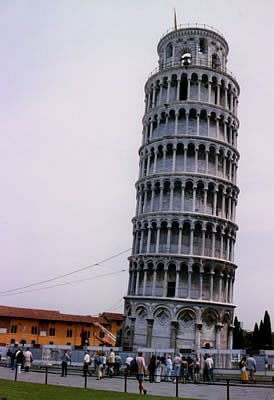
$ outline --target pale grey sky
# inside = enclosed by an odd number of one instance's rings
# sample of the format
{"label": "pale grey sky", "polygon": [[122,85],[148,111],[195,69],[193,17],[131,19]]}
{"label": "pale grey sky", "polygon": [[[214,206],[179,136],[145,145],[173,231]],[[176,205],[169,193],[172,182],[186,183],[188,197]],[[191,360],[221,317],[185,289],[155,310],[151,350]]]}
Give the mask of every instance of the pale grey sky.
{"label": "pale grey sky", "polygon": [[[135,212],[135,184],[138,174],[138,149],[141,143],[142,119],[144,108],[144,85],[148,75],[157,65],[156,46],[162,34],[173,25],[173,7],[177,8],[177,24],[196,22],[211,25],[223,33],[230,46],[228,67],[236,76],[241,87],[239,114],[240,121],[239,140],[240,159],[238,181],[241,192],[237,209],[237,222],[240,228],[237,238],[236,253],[237,269],[234,300],[237,306],[236,314],[246,328],[253,328],[255,322],[262,318],[265,310],[269,310],[274,326],[274,266],[271,254],[274,226],[273,196],[274,188],[272,155],[274,142],[273,95],[274,80],[273,27],[274,2],[270,0],[243,1],[206,0],[179,1],[149,0],[86,1],[58,0],[45,2],[40,0],[25,1],[0,0],[0,47],[1,51],[0,76],[0,174],[1,196],[0,219],[1,273],[0,291],[22,286],[92,264],[132,246],[132,229],[131,220]],[[122,272],[110,276],[62,287],[9,296],[0,295],[0,305],[56,309],[67,313],[94,314],[104,311],[122,311],[122,298],[126,293],[128,273]],[[92,277],[128,268],[128,253],[109,262],[60,281],[64,282]]]}

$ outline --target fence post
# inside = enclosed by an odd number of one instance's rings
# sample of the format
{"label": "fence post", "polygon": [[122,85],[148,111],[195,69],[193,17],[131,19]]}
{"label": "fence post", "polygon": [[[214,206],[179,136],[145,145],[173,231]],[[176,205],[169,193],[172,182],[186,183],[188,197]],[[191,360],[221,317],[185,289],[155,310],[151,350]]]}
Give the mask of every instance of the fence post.
{"label": "fence post", "polygon": [[227,400],[231,399],[230,398],[229,393],[229,379],[226,379],[227,383]]}
{"label": "fence post", "polygon": [[18,367],[16,362],[15,369],[15,381],[17,381],[17,367]]}
{"label": "fence post", "polygon": [[125,373],[124,387],[124,391],[126,394],[127,390],[127,370]]}
{"label": "fence post", "polygon": [[48,368],[46,365],[46,371],[45,380],[45,384],[47,384],[48,378]]}
{"label": "fence post", "polygon": [[84,387],[87,388],[87,373],[85,373],[84,380]]}
{"label": "fence post", "polygon": [[179,378],[176,374],[176,398],[178,398],[178,382]]}

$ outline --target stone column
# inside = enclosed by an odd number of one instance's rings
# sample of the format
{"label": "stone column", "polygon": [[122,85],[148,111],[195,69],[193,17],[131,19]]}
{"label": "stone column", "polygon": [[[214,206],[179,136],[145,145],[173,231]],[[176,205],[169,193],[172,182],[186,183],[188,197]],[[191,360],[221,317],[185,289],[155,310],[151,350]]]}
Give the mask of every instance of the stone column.
{"label": "stone column", "polygon": [[214,273],[212,270],[210,273],[210,285],[209,300],[212,301],[213,301],[213,287],[214,289],[213,285]]}
{"label": "stone column", "polygon": [[157,171],[157,152],[155,152],[154,157],[154,164],[153,168],[154,166],[153,170],[153,174],[155,175]]}
{"label": "stone column", "polygon": [[196,323],[195,326],[195,349],[196,351],[200,350],[200,337],[202,326],[204,324],[198,323]]}
{"label": "stone column", "polygon": [[181,211],[184,211],[184,202],[185,192],[185,188],[184,184],[182,184],[181,189]]}
{"label": "stone column", "polygon": [[157,273],[157,266],[154,265],[153,268],[153,275],[152,290],[152,296],[155,296],[156,285]]}
{"label": "stone column", "polygon": [[144,200],[143,209],[143,213],[147,212],[146,211],[147,199],[147,193],[148,191],[145,187],[144,192]]}
{"label": "stone column", "polygon": [[155,250],[157,250],[154,252],[158,253],[159,251],[160,234],[160,224],[157,224],[157,228],[156,241],[156,248]]}
{"label": "stone column", "polygon": [[144,276],[143,287],[143,291],[142,295],[145,296],[146,294],[147,278],[147,273],[148,269],[146,265],[144,267]]}
{"label": "stone column", "polygon": [[184,147],[184,154],[183,152],[184,156],[183,154],[184,160],[184,172],[186,172],[187,164],[187,147]]}
{"label": "stone column", "polygon": [[226,276],[225,289],[225,303],[228,303],[228,285],[229,275]]}
{"label": "stone column", "polygon": [[222,302],[222,285],[223,275],[224,274],[220,273],[219,278],[219,288],[218,301],[221,302]]}
{"label": "stone column", "polygon": [[197,173],[198,169],[198,148],[199,147],[195,148],[195,161],[194,172]]}
{"label": "stone column", "polygon": [[176,97],[177,103],[180,99],[180,85],[181,81],[179,78],[177,81],[177,90]]}
{"label": "stone column", "polygon": [[218,189],[217,191],[214,187],[214,191],[213,204],[213,215],[216,216],[217,201],[217,197]]}
{"label": "stone column", "polygon": [[168,268],[166,265],[164,268],[164,280],[163,293],[163,297],[166,297],[167,295],[167,288],[168,272]]}
{"label": "stone column", "polygon": [[199,290],[199,299],[202,299],[203,293],[203,275],[204,271],[203,266],[204,265],[200,264],[200,275]]}
{"label": "stone column", "polygon": [[176,341],[177,337],[177,333],[178,321],[171,321],[171,325],[170,340],[170,348],[175,349],[176,349],[177,346]]}
{"label": "stone column", "polygon": [[204,256],[205,252],[205,237],[206,229],[203,225],[202,230],[202,247],[201,256]]}
{"label": "stone column", "polygon": [[210,136],[210,115],[207,115],[207,126],[208,136]]}
{"label": "stone column", "polygon": [[218,174],[218,170],[219,158],[219,154],[217,151],[215,159],[215,175],[217,178]]}
{"label": "stone column", "polygon": [[141,268],[137,267],[136,282],[135,292],[135,296],[139,295],[138,294],[139,284],[140,273],[140,269]]}
{"label": "stone column", "polygon": [[185,113],[186,117],[186,133],[184,134],[188,134],[188,130],[189,120],[189,112],[187,112]]}
{"label": "stone column", "polygon": [[134,346],[134,342],[135,330],[135,322],[136,318],[134,317],[130,317],[131,322],[130,337],[130,342],[129,344],[131,348]]}
{"label": "stone column", "polygon": [[200,136],[200,115],[201,114],[197,113],[197,135]]}
{"label": "stone column", "polygon": [[151,198],[150,211],[152,214],[154,206],[154,205],[155,189],[152,185],[151,192]]}
{"label": "stone column", "polygon": [[152,107],[155,107],[155,99],[156,93],[156,89],[154,86],[153,90],[152,99]]}
{"label": "stone column", "polygon": [[204,214],[206,214],[207,208],[207,195],[208,189],[206,186],[204,189]]}
{"label": "stone column", "polygon": [[198,99],[199,103],[201,100],[200,100],[201,86],[201,79],[198,79]]}
{"label": "stone column", "polygon": [[173,147],[173,154],[172,167],[172,171],[174,174],[176,167],[176,147],[177,146]]}
{"label": "stone column", "polygon": [[204,173],[208,174],[208,159],[209,151],[210,150],[206,149],[206,172]]}
{"label": "stone column", "polygon": [[187,94],[187,101],[190,100],[190,85],[191,79],[189,78],[186,80],[188,81]]}
{"label": "stone column", "polygon": [[194,228],[192,227],[190,227],[190,255],[193,255],[193,244],[194,232]]}
{"label": "stone column", "polygon": [[139,251],[141,254],[143,251],[143,246],[144,232],[143,228],[141,228],[140,232],[141,230],[140,248]]}
{"label": "stone column", "polygon": [[147,158],[147,165],[146,176],[149,176],[150,172],[149,169],[150,171],[150,153]]}
{"label": "stone column", "polygon": [[170,187],[170,198],[169,211],[173,211],[173,207],[174,191],[174,184],[175,183],[171,182]]}
{"label": "stone column", "polygon": [[[232,350],[233,344],[233,330],[234,326],[233,325],[229,325],[228,330],[228,339],[227,348],[228,350]],[[232,356],[230,353],[227,358],[227,364],[226,366],[227,368],[231,368],[232,360]]]}
{"label": "stone column", "polygon": [[176,280],[175,293],[175,297],[178,298],[179,290],[179,286],[180,270],[180,266],[177,265],[176,268]]}
{"label": "stone column", "polygon": [[146,319],[147,321],[147,329],[146,346],[147,348],[151,348],[152,342],[152,334],[154,319]]}
{"label": "stone column", "polygon": [[217,229],[213,228],[212,233],[212,244],[211,253],[211,257],[215,257],[215,244],[216,234],[216,230]]}
{"label": "stone column", "polygon": [[212,83],[210,80],[208,83],[208,103],[211,103],[211,87]]}
{"label": "stone column", "polygon": [[151,236],[151,226],[149,226],[148,229],[148,234],[147,243],[147,247],[146,252],[148,253],[150,252]]}
{"label": "stone column", "polygon": [[188,283],[187,298],[189,298],[190,300],[191,296],[191,278],[192,270],[192,266],[188,266]]}
{"label": "stone column", "polygon": [[163,184],[161,181],[160,186],[160,192],[159,207],[159,211],[162,211],[163,195]]}
{"label": "stone column", "polygon": [[158,105],[161,105],[162,103],[162,94],[163,88],[163,84],[161,81],[160,86],[159,98]]}
{"label": "stone column", "polygon": [[172,227],[170,223],[168,223],[167,230],[168,228],[167,237],[167,250],[168,254],[170,252],[171,238],[171,227]]}
{"label": "stone column", "polygon": [[221,84],[217,83],[217,105],[220,105],[220,85]]}
{"label": "stone column", "polygon": [[183,228],[182,223],[180,223],[179,228],[178,243],[178,248],[177,253],[180,254],[181,254],[182,240],[182,230]]}
{"label": "stone column", "polygon": [[163,171],[165,171],[166,159],[166,155],[167,149],[165,145],[163,147]]}
{"label": "stone column", "polygon": [[177,136],[178,134],[178,117],[179,113],[177,112],[175,112],[175,128],[174,135]]}
{"label": "stone column", "polygon": [[168,79],[168,83],[167,94],[167,98],[166,103],[169,104],[170,100],[170,93],[171,81],[172,80]]}
{"label": "stone column", "polygon": [[192,207],[192,211],[195,212],[196,208],[196,194],[197,186],[193,186],[193,196]]}

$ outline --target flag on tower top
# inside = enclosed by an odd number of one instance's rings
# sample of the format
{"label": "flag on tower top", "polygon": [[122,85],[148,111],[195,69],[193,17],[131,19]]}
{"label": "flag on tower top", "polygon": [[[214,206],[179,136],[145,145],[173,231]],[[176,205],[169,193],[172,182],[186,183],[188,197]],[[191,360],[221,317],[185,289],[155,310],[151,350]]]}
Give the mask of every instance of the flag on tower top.
{"label": "flag on tower top", "polygon": [[174,28],[177,32],[177,21],[176,14],[176,10],[174,7]]}

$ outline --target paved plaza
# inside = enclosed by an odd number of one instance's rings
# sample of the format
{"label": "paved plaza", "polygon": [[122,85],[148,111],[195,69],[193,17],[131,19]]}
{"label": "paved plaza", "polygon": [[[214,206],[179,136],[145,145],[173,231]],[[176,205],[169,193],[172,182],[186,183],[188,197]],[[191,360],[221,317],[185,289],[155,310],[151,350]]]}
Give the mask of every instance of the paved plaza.
{"label": "paved plaza", "polygon": [[[204,400],[227,400],[226,385],[188,384],[184,385],[179,383],[179,397],[190,398]],[[230,400],[240,400],[244,399],[253,400],[274,400],[274,387],[257,387],[252,385],[244,386],[239,385],[237,386],[230,386]],[[105,378],[99,381],[93,376],[87,379],[87,388],[123,392],[124,390],[124,377]],[[155,395],[160,395],[170,397],[175,397],[176,393],[176,385],[170,382],[153,383],[145,382],[145,386],[148,394]],[[49,373],[48,376],[48,384],[60,385],[63,386],[84,387],[84,378],[80,375],[69,375],[66,377],[62,377],[58,374]],[[17,381],[32,382],[45,384],[45,373],[36,372],[22,373],[18,375]],[[0,378],[5,379],[14,380],[15,372],[8,368],[0,367]],[[138,393],[138,385],[135,379],[131,378],[127,380],[127,391],[130,393]]]}

